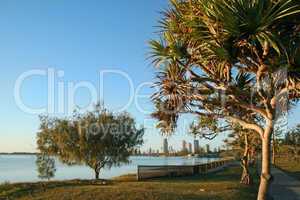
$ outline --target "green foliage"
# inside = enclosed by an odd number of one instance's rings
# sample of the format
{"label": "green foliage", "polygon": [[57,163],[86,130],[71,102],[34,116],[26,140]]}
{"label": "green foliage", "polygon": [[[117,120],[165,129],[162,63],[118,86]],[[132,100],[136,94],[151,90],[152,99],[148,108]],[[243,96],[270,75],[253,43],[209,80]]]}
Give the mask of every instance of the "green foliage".
{"label": "green foliage", "polygon": [[214,119],[206,117],[207,116],[199,116],[197,121],[192,122],[192,123],[190,126],[190,132],[194,137],[198,137],[207,139],[211,140],[213,139],[220,133],[227,130],[226,128],[220,128],[220,124],[218,124],[218,121]]}
{"label": "green foliage", "polygon": [[57,118],[41,117],[41,125],[40,130],[37,136],[38,138],[37,143],[40,151],[49,155],[58,157],[59,160],[68,165],[86,165],[93,168],[98,179],[100,170],[105,167],[108,168],[129,162],[129,157],[133,152],[137,146],[143,143],[144,128],[140,129],[136,128],[135,120],[127,113],[115,114],[97,106],[94,111],[83,114],[74,113],[74,116],[68,119],[61,119]]}
{"label": "green foliage", "polygon": [[300,126],[298,123],[298,125],[287,132],[284,139],[284,144],[289,145],[295,145],[300,146]]}
{"label": "green foliage", "polygon": [[171,134],[174,130],[176,127],[176,122],[178,117],[177,114],[172,111],[168,104],[162,101],[158,100],[155,103],[156,109],[157,110],[150,115],[153,117],[153,118],[158,120],[158,122],[156,126],[156,128],[160,129],[161,133],[165,135]]}
{"label": "green foliage", "polygon": [[288,152],[285,152],[291,154],[295,157],[300,156],[300,126],[299,124],[295,127],[290,129],[285,135],[283,140],[283,144],[287,146],[285,147],[288,147]]}
{"label": "green foliage", "polygon": [[254,133],[250,130],[243,130],[240,126],[236,126],[233,130],[235,130],[230,134],[229,134],[227,139],[224,140],[225,144],[231,149],[236,150],[234,151],[239,152],[240,155],[244,155],[243,154],[245,150],[246,143],[245,139],[245,135],[247,135],[248,145],[252,152],[259,152],[261,149],[261,141],[259,135]]}
{"label": "green foliage", "polygon": [[38,156],[37,154],[36,164],[38,173],[38,177],[41,179],[47,179],[49,180],[55,176],[56,169],[55,164],[55,160],[49,156],[48,156],[44,154],[39,154]]}

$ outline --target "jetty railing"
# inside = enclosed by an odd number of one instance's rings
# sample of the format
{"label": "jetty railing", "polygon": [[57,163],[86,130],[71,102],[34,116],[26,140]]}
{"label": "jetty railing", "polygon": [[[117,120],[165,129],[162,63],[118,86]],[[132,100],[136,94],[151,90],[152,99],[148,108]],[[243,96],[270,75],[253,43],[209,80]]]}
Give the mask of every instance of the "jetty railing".
{"label": "jetty railing", "polygon": [[229,159],[224,159],[203,164],[191,165],[162,165],[160,166],[156,165],[150,166],[146,165],[142,166],[142,165],[138,166],[137,179],[138,180],[144,180],[153,178],[170,177],[191,176],[200,174],[204,174],[217,171],[227,166],[231,163],[232,163],[234,159],[232,158],[227,158]]}

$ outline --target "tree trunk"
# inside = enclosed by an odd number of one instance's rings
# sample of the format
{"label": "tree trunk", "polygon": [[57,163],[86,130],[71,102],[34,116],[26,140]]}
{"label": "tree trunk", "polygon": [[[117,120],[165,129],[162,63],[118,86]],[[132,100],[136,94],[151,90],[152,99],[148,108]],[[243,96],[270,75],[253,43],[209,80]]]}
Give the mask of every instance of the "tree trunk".
{"label": "tree trunk", "polygon": [[98,180],[99,180],[99,176],[100,172],[99,170],[95,169],[95,179]]}
{"label": "tree trunk", "polygon": [[251,156],[250,155],[251,159],[251,165],[254,166],[255,166],[257,161],[257,157],[255,148],[251,148],[250,154]]}
{"label": "tree trunk", "polygon": [[250,151],[248,139],[248,134],[245,133],[244,135],[245,139],[245,149],[241,164],[242,164],[243,171],[240,183],[247,185],[251,185],[253,182],[253,180],[250,173],[249,172],[249,165]]}
{"label": "tree trunk", "polygon": [[270,153],[271,147],[271,137],[273,130],[273,126],[272,124],[268,124],[264,133],[264,137],[262,139],[262,166],[260,182],[259,190],[258,195],[258,200],[268,200],[270,197],[268,193],[270,184],[272,179],[271,170],[271,165],[270,167],[271,161]]}
{"label": "tree trunk", "polygon": [[249,169],[247,164],[243,164],[243,171],[240,183],[247,185],[251,185],[253,182],[253,180],[250,173],[249,174]]}
{"label": "tree trunk", "polygon": [[272,141],[272,164],[275,165],[276,163],[276,143],[275,134],[273,134]]}

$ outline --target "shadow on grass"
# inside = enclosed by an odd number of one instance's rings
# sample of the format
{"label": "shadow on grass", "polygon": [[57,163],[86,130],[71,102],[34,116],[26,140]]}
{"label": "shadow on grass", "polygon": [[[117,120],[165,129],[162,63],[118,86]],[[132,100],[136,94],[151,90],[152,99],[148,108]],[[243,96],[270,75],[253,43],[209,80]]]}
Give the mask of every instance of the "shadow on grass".
{"label": "shadow on grass", "polygon": [[71,180],[69,181],[51,181],[47,182],[25,183],[19,183],[13,184],[5,183],[1,185],[0,186],[0,200],[6,200],[9,198],[16,198],[28,195],[32,196],[35,193],[39,192],[43,192],[47,190],[56,188],[65,187],[63,188],[70,187],[91,186],[101,186],[112,185],[113,183],[112,181],[108,180]]}
{"label": "shadow on grass", "polygon": [[[229,167],[221,171],[213,173],[194,176],[182,177],[176,177],[160,178],[149,180],[149,182],[156,182],[175,183],[173,182],[180,183],[188,183],[201,184],[210,183],[208,184],[218,183],[222,184],[224,182],[225,183],[231,182],[230,186],[225,187],[227,190],[234,193],[234,196],[236,196],[240,199],[246,200],[251,199],[256,200],[257,196],[259,181],[259,177],[257,176],[256,169],[250,167],[250,172],[253,178],[253,185],[249,186],[243,185],[239,183],[241,177],[242,169],[238,166],[232,166],[234,167]],[[207,194],[207,198],[203,198],[203,195],[199,196],[195,195],[190,195],[186,196],[185,195],[183,199],[220,199],[225,199],[219,196],[215,196],[212,194]],[[214,188],[216,191],[220,188]]]}
{"label": "shadow on grass", "polygon": [[[218,200],[255,200],[257,189],[256,185],[249,187],[241,185],[239,183],[241,172],[241,168],[238,166],[234,166],[226,169],[222,171],[210,174],[191,177],[165,178],[156,179],[143,182],[132,181],[126,182],[124,179],[111,181],[104,180],[95,182],[96,181],[89,181],[79,180],[55,182],[28,183],[20,184],[14,184],[0,185],[0,198],[7,200],[7,196],[11,199],[22,197],[27,197],[30,199],[41,199],[43,196],[51,199],[57,199],[61,198],[61,195],[65,195],[72,199],[77,200],[92,199],[90,198],[101,200],[113,199],[124,200],[130,199],[159,200],[205,200],[209,199]],[[71,191],[67,189],[72,187],[72,191],[76,191],[78,196],[69,196]],[[99,185],[100,190],[98,190],[93,187],[83,189],[84,186],[92,186],[94,185]],[[103,187],[103,183],[106,182],[104,185],[110,187]],[[36,197],[37,194],[42,196]],[[130,175],[129,178],[134,175]]]}

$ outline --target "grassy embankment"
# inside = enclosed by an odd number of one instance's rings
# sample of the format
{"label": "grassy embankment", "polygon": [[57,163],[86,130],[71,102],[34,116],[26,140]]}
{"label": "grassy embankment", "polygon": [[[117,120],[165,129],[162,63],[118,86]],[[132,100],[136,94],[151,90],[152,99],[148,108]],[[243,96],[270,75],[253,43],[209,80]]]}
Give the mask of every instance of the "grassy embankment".
{"label": "grassy embankment", "polygon": [[300,180],[300,158],[296,159],[292,156],[287,156],[283,157],[277,157],[276,160],[275,164],[278,168],[282,170],[291,176],[296,178]]}
{"label": "grassy embankment", "polygon": [[256,200],[257,184],[257,177],[254,186],[249,187],[240,185],[239,182],[241,171],[240,167],[232,167],[214,174],[197,176],[198,177],[190,177],[174,178],[170,179],[166,178],[142,182],[136,182],[134,176],[121,177],[112,181],[107,181],[105,185],[97,184],[87,181],[72,181],[56,182],[38,183],[16,184],[4,184],[0,186],[0,199],[24,199],[33,199],[54,200],[61,199],[84,200],[170,200],[241,200]]}

